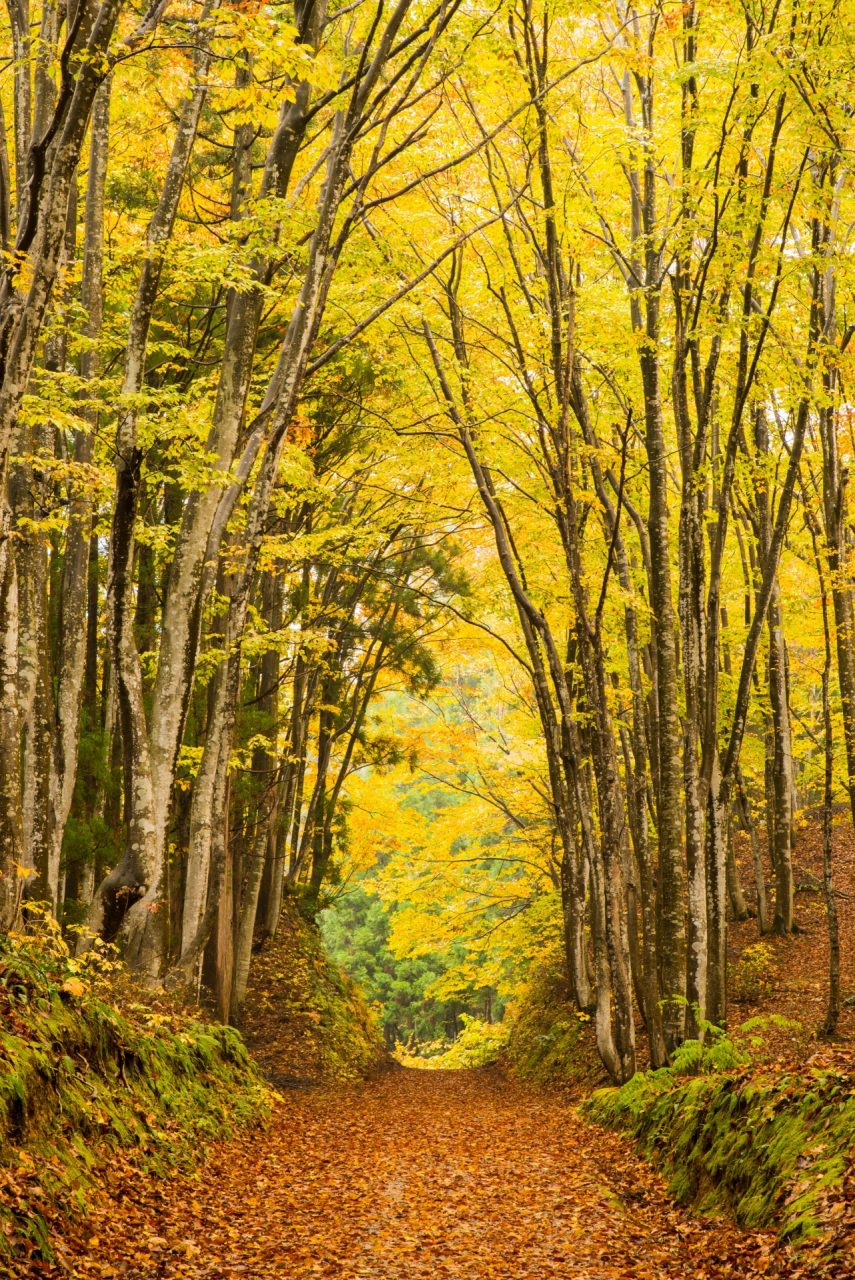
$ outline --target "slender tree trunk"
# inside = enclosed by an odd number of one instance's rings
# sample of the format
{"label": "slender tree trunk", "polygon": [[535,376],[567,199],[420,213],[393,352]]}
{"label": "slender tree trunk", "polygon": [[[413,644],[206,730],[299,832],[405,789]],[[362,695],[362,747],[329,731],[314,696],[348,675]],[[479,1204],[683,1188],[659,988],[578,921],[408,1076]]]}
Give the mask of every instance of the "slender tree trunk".
{"label": "slender tree trunk", "polygon": [[0,926],[5,930],[11,927],[17,916],[24,881],[22,815],[19,748],[20,738],[17,690],[18,670],[18,635],[19,621],[17,579],[11,534],[11,515],[4,495],[0,489],[0,688],[3,692],[3,710],[0,730]]}
{"label": "slender tree trunk", "polygon": [[659,260],[656,191],[657,177],[653,152],[653,78],[644,74],[636,77],[640,106],[640,119],[636,122],[628,72],[623,85],[625,119],[639,138],[637,160],[630,173],[630,202],[635,280],[645,282],[644,291],[629,295],[633,329],[640,336],[639,357],[644,399],[645,441],[649,479],[648,536],[649,542],[650,601],[653,618],[653,647],[656,675],[655,692],[658,864],[657,887],[657,950],[665,1042],[669,1053],[682,1039],[685,1032],[687,980],[687,931],[683,842],[683,740],[678,709],[677,618],[674,608],[671,575],[673,562],[668,503],[668,457],[663,423],[659,364],[661,267]]}
{"label": "slender tree trunk", "polygon": [[822,610],[824,645],[824,660],[822,676],[822,697],[824,772],[822,836],[823,860],[823,893],[825,904],[829,949],[828,972],[828,1000],[820,1034],[832,1036],[836,1031],[841,1009],[840,972],[840,932],[833,869],[833,818],[834,760],[833,724],[830,694],[830,683],[832,660],[832,642],[828,603],[830,595],[826,564],[838,563],[837,556],[824,539],[818,520],[810,514],[810,506],[805,504],[807,523],[811,533],[815,561],[819,579]]}
{"label": "slender tree trunk", "polygon": [[298,650],[295,661],[295,671],[292,689],[292,705],[290,722],[288,759],[281,765],[282,773],[270,863],[269,880],[263,915],[263,934],[266,940],[275,937],[279,922],[285,878],[292,879],[294,868],[287,866],[292,829],[299,824],[300,792],[298,784],[302,777],[309,712],[309,707],[306,703],[307,682],[306,657]]}
{"label": "slender tree trunk", "polygon": [[146,233],[146,252],[131,313],[116,446],[116,490],[112,524],[108,603],[108,633],[115,678],[124,756],[126,849],[122,860],[101,885],[88,922],[92,933],[103,932],[106,917],[121,915],[127,963],[154,978],[161,974],[167,939],[167,914],[163,897],[164,845],[159,836],[166,818],[156,810],[150,738],[143,692],[143,681],[134,629],[135,525],[139,508],[143,452],[138,440],[136,400],[144,383],[148,338],[162,270],[163,250],[175,221],[205,96],[210,57],[206,31],[194,60],[194,83],[182,109],[160,198]]}
{"label": "slender tree trunk", "polygon": [[707,918],[707,873],[705,853],[706,817],[700,754],[700,738],[703,722],[705,655],[704,612],[704,540],[699,518],[699,483],[691,468],[684,482],[679,536],[680,552],[680,616],[683,641],[683,677],[685,696],[683,763],[686,817],[685,822],[688,895],[687,970],[688,1029],[696,1030],[696,1016],[705,1017],[708,943]]}
{"label": "slender tree trunk", "polygon": [[822,593],[825,651],[822,684],[824,739],[823,857],[823,884],[829,944],[828,1001],[821,1033],[830,1036],[836,1031],[841,1009],[840,970],[840,933],[833,872],[833,842],[832,838],[834,757],[833,746],[833,725],[829,692],[831,661],[831,644],[825,583],[822,583]]}
{"label": "slender tree trunk", "polygon": [[[207,448],[224,480],[188,497],[167,582],[159,656],[152,701],[151,739],[156,843],[163,848],[174,774],[192,692],[201,621],[214,576],[204,568],[216,559],[227,522],[219,517],[221,510],[229,511],[226,479],[235,459],[254,362],[256,342],[264,300],[264,287],[273,269],[270,258],[262,254],[253,265],[254,288],[229,292],[224,349]],[[286,194],[307,125],[310,85],[303,81],[294,87],[294,98],[285,103],[266,157],[259,198],[282,200]],[[243,124],[235,133],[232,217],[237,223],[244,217],[251,176],[251,150],[256,130]],[[300,43],[316,49],[324,21],[325,3],[312,1],[295,6]],[[238,83],[242,83],[244,69],[238,69]]]}
{"label": "slender tree trunk", "polygon": [[794,924],[794,885],[792,860],[793,806],[793,765],[786,667],[787,661],[779,589],[776,581],[773,589],[768,618],[769,644],[769,685],[774,753],[772,777],[774,802],[772,838],[774,853],[773,860],[776,888],[773,931],[782,934],[792,932]]}
{"label": "slender tree trunk", "polygon": [[234,951],[233,977],[228,1020],[235,1025],[240,1025],[242,1011],[246,996],[251,963],[256,918],[262,881],[266,864],[273,854],[272,846],[275,840],[275,829],[272,823],[263,821],[259,824],[253,838],[240,898],[240,906],[237,916],[237,929]]}
{"label": "slender tree trunk", "polygon": [[[56,712],[50,781],[49,867],[51,880],[58,873],[65,830],[72,804],[77,770],[84,682],[88,672],[90,683],[96,679],[97,653],[88,652],[97,642],[97,576],[92,583],[92,499],[86,486],[73,495],[70,506],[61,581],[56,684]],[[85,381],[96,378],[100,369],[96,344],[101,332],[102,302],[104,202],[107,164],[111,83],[107,79],[96,95],[92,118],[84,235],[81,303],[87,316],[85,335],[91,345],[81,357],[81,376]],[[76,433],[74,459],[82,469],[91,465],[97,413],[87,406],[83,409],[92,429]],[[81,896],[85,902],[92,898],[88,872]],[[90,700],[90,717],[95,703],[94,692]],[[95,601],[90,596],[94,585]],[[97,541],[95,549],[97,575]]]}
{"label": "slender tree trunk", "polygon": [[223,782],[223,795],[217,806],[216,817],[218,825],[215,835],[215,844],[222,844],[221,856],[223,869],[221,884],[217,899],[216,925],[213,940],[213,983],[216,1011],[220,1021],[227,1022],[229,1018],[231,996],[234,978],[235,955],[234,950],[235,926],[235,873],[234,852],[228,828],[229,799],[228,771],[224,768],[222,772]]}
{"label": "slender tree trunk", "polygon": [[726,1018],[728,969],[727,964],[727,852],[729,841],[729,825],[730,807],[727,786],[716,755],[708,794],[706,828],[706,872],[707,894],[708,947],[706,1010],[710,1021],[723,1026]]}
{"label": "slender tree trunk", "polygon": [[[271,747],[258,747],[253,758],[253,775],[261,789],[255,826],[240,896],[234,952],[234,972],[230,1003],[230,1021],[239,1021],[246,993],[262,882],[266,865],[271,868],[276,859],[277,813],[278,790],[276,777],[280,662],[278,648],[270,647],[260,660],[258,705],[265,718],[264,730],[271,742]],[[281,625],[281,587],[272,573],[266,572],[262,579],[262,612],[272,634],[276,635]]]}
{"label": "slender tree trunk", "polygon": [[752,854],[752,862],[757,900],[757,913],[759,932],[763,935],[769,932],[770,928],[767,900],[765,874],[763,862],[763,851],[756,824],[752,814],[749,800],[740,770],[736,771],[736,782],[740,822],[743,829],[749,836]]}
{"label": "slender tree trunk", "polygon": [[750,914],[745,898],[735,854],[732,830],[728,841],[726,870],[730,907],[734,920],[742,921],[748,918]]}
{"label": "slender tree trunk", "polygon": [[[48,576],[47,547],[38,539],[18,535],[15,546],[19,600],[18,694],[21,728],[22,834],[24,863],[34,874],[27,886],[27,896],[45,903],[54,914],[57,906],[59,867],[49,865],[48,796],[53,715],[48,626]],[[32,465],[25,457],[17,461],[9,487],[16,521],[37,518],[33,496],[37,486]],[[30,445],[21,441],[22,455],[38,442],[40,431],[32,436]]]}

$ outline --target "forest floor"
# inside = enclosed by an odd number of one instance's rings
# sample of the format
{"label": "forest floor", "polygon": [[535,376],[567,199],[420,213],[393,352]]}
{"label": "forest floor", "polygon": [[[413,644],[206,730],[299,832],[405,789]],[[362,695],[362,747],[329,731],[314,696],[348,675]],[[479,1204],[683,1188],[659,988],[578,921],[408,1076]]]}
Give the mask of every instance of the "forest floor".
{"label": "forest floor", "polygon": [[[197,1172],[168,1180],[153,1178],[127,1160],[117,1161],[98,1181],[88,1216],[67,1223],[59,1235],[56,1266],[36,1263],[14,1276],[82,1280],[555,1280],[819,1280],[855,1280],[855,1259],[849,1271],[822,1260],[822,1243],[797,1249],[782,1245],[773,1231],[744,1232],[727,1220],[700,1217],[674,1203],[662,1179],[628,1140],[583,1120],[575,1106],[581,1091],[539,1088],[508,1080],[497,1071],[436,1072],[395,1069],[365,1083],[333,1082],[321,1048],[317,999],[319,982],[328,1004],[349,1008],[341,1034],[350,1044],[363,1007],[347,990],[328,987],[323,959],[306,945],[294,949],[299,923],[291,920],[288,956],[273,948],[255,968],[250,994],[249,1039],[269,1080],[281,1089],[269,1127],[214,1146]],[[821,886],[821,840],[813,823],[800,830],[795,851],[798,934],[763,939],[771,953],[757,997],[732,995],[731,1024],[772,1011],[799,1020],[802,1032],[782,1035],[771,1045],[772,1060],[783,1069],[830,1049],[847,1053],[855,1041],[855,831],[844,819],[835,830],[835,857],[841,928],[843,1008],[837,1035],[829,1044],[814,1035],[826,1009],[827,937]],[[746,950],[759,940],[753,918],[731,928],[732,979]],[[750,850],[744,837],[736,842],[744,884],[750,885]]]}
{"label": "forest floor", "polygon": [[[754,1015],[774,1013],[797,1021],[805,1031],[798,1045],[795,1037],[789,1048],[805,1058],[816,1050],[815,1032],[824,1020],[827,1004],[828,976],[828,938],[825,902],[822,890],[822,835],[820,823],[814,818],[798,829],[793,854],[796,932],[786,937],[766,936],[762,941],[769,947],[773,961],[763,975],[765,989],[753,999],[738,990],[739,961],[747,949],[760,941],[756,918],[733,924],[729,932],[729,953],[731,986],[729,1020],[731,1027]],[[841,994],[843,1003],[833,1044],[855,1046],[855,831],[841,805],[833,832],[834,873],[840,932]],[[735,842],[737,861],[749,904],[754,908],[756,901],[752,883],[751,855],[747,837],[738,833]],[[774,900],[772,867],[767,867],[770,911]]]}
{"label": "forest floor", "polygon": [[290,1091],[277,1107],[270,1130],[218,1147],[196,1176],[165,1182],[145,1178],[115,1186],[66,1244],[69,1268],[45,1273],[86,1280],[376,1280],[548,1280],[722,1280],[726,1278],[841,1276],[780,1245],[772,1232],[743,1232],[728,1222],[696,1217],[675,1205],[662,1180],[626,1141],[582,1120],[570,1100],[559,1093],[515,1085],[492,1071],[430,1072],[397,1069],[367,1083]]}

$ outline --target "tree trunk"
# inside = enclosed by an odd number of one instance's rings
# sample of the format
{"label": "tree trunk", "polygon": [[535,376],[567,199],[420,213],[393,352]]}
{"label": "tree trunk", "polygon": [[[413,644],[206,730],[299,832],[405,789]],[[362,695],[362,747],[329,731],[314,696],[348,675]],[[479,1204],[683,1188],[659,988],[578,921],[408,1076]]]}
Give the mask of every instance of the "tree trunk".
{"label": "tree trunk", "polygon": [[[278,649],[272,646],[262,656],[259,666],[258,707],[265,717],[265,732],[271,743],[271,748],[258,746],[253,758],[253,775],[261,789],[257,807],[257,817],[240,896],[234,952],[234,972],[230,1003],[230,1021],[239,1021],[246,993],[262,883],[266,865],[271,875],[278,874],[273,869],[277,848],[277,752],[280,659]],[[281,628],[281,587],[269,570],[262,577],[262,613],[273,635]],[[278,896],[281,903],[281,882]]]}
{"label": "tree trunk", "polygon": [[0,704],[0,928],[10,929],[17,917],[24,880],[22,825],[22,799],[19,750],[20,736],[17,687],[18,675],[18,597],[15,559],[11,537],[11,516],[4,492],[0,487],[0,689],[2,693]]}
{"label": "tree trunk", "polygon": [[833,872],[833,854],[832,839],[834,762],[832,716],[829,692],[831,659],[831,647],[825,584],[822,582],[823,617],[825,641],[825,661],[823,670],[822,691],[824,738],[823,862],[823,884],[829,944],[828,1001],[821,1033],[830,1036],[836,1031],[841,1009],[840,970],[840,943],[839,924]]}
{"label": "tree trunk", "polygon": [[[58,870],[66,825],[70,814],[77,772],[84,684],[87,675],[91,684],[96,679],[97,651],[89,652],[97,642],[97,541],[92,536],[92,499],[86,488],[74,494],[70,505],[61,578],[56,685],[56,713],[50,782],[50,831],[49,866]],[[103,305],[102,292],[104,203],[107,163],[111,82],[107,80],[99,89],[93,107],[85,217],[81,303],[87,317],[85,335],[92,346],[81,357],[81,376],[85,381],[97,377],[100,363],[96,343],[100,335]],[[83,469],[91,464],[97,413],[86,405],[83,412],[92,430],[77,432],[74,449],[75,462]],[[83,901],[92,901],[88,871],[82,894]],[[90,688],[90,716],[95,704],[95,693]],[[92,583],[93,541],[96,578]],[[94,584],[95,601],[90,600]]]}
{"label": "tree trunk", "polygon": [[89,919],[89,929],[101,933],[107,915],[121,915],[125,955],[130,966],[157,979],[164,964],[168,925],[163,893],[165,815],[156,809],[150,738],[143,692],[143,680],[134,630],[135,525],[139,509],[143,455],[137,436],[137,398],[144,383],[148,338],[162,270],[164,246],[174,225],[206,92],[210,56],[206,33],[194,56],[194,85],[183,105],[160,198],[146,232],[146,253],[131,313],[116,441],[116,490],[113,515],[108,593],[108,635],[115,678],[124,756],[126,847],[122,860],[102,884]]}
{"label": "tree trunk", "polygon": [[708,947],[706,1006],[706,1018],[719,1026],[726,1026],[727,1008],[727,900],[727,853],[729,841],[729,807],[726,783],[722,778],[719,763],[716,757],[708,796],[706,831],[706,871],[707,893]]}
{"label": "tree trunk", "polygon": [[761,935],[768,933],[770,928],[762,847],[740,770],[736,771],[736,783],[741,827],[749,836],[751,844],[752,862],[757,900],[757,911],[758,925]]}
{"label": "tree trunk", "polygon": [[792,932],[794,925],[794,886],[792,860],[793,811],[793,765],[786,669],[787,658],[783,632],[780,593],[776,581],[773,589],[768,618],[769,642],[769,684],[774,752],[772,780],[774,801],[772,840],[774,852],[773,860],[776,888],[773,932],[783,934]]}

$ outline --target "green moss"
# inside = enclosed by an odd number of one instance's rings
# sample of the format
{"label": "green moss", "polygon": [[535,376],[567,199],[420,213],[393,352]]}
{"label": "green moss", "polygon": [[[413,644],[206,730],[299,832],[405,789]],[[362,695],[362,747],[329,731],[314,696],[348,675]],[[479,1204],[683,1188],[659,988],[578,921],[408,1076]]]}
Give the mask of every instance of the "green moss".
{"label": "green moss", "polygon": [[[791,1073],[759,1072],[747,1062],[743,1051],[721,1037],[712,1056],[732,1059],[728,1070],[712,1066],[710,1050],[695,1045],[683,1053],[679,1065],[635,1075],[624,1087],[598,1090],[585,1105],[586,1114],[604,1125],[631,1133],[667,1175],[673,1195],[706,1211],[728,1210],[746,1227],[776,1226],[784,1236],[796,1239],[816,1234],[822,1229],[822,1213],[830,1193],[841,1190],[846,1166],[855,1151],[855,1076],[848,1071],[807,1066]],[[685,1065],[693,1054],[700,1074],[686,1078]]]}
{"label": "green moss", "polygon": [[269,1096],[251,1064],[238,1032],[133,1002],[120,1009],[111,1000],[109,986],[86,965],[72,959],[57,939],[3,938],[0,949],[0,1171],[15,1195],[0,1195],[0,1259],[23,1247],[34,1247],[41,1256],[50,1259],[49,1220],[52,1214],[80,1211],[98,1168],[118,1150],[157,1175],[194,1164],[207,1144],[265,1116]]}
{"label": "green moss", "polygon": [[327,961],[323,952],[320,935],[312,939],[321,954],[321,963],[314,966],[312,987],[309,999],[320,1014],[319,1028],[321,1033],[322,1053],[326,1076],[333,1079],[361,1078],[371,1073],[385,1056],[385,1049],[377,1018],[367,1004],[359,989],[348,976]]}

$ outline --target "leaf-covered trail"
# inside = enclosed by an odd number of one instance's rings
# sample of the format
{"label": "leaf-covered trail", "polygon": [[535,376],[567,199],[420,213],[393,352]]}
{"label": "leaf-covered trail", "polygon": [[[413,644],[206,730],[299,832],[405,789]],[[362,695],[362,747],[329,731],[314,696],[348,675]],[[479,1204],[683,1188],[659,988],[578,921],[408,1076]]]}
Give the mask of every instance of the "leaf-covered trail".
{"label": "leaf-covered trail", "polygon": [[662,1280],[667,1277],[736,1277],[793,1275],[767,1235],[745,1234],[726,1224],[696,1219],[671,1204],[660,1180],[625,1142],[581,1121],[569,1102],[553,1094],[528,1091],[483,1072],[433,1073],[401,1070],[360,1086],[291,1093],[281,1102],[269,1131],[219,1149],[197,1179],[158,1184],[142,1181],[87,1226],[70,1274],[82,1277],[126,1277],[171,1280],[304,1280],[601,1280]]}

